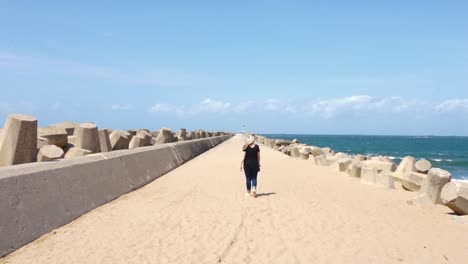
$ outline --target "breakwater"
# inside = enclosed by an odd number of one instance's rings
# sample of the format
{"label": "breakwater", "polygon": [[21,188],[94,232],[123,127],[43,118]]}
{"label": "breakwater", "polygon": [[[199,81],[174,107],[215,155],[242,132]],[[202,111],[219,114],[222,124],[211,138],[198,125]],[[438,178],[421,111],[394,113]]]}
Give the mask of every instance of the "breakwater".
{"label": "breakwater", "polygon": [[310,161],[319,166],[329,166],[352,177],[360,178],[361,183],[368,184],[372,184],[392,189],[399,189],[417,193],[417,197],[407,202],[411,204],[418,204],[426,206],[432,206],[436,204],[442,204],[448,206],[455,214],[462,215],[468,215],[468,183],[460,181],[452,181],[452,177],[450,172],[439,168],[435,168],[431,162],[425,159],[417,159],[411,156],[403,157],[398,164],[392,159],[386,156],[375,156],[358,154],[354,155],[341,152],[336,152],[332,149],[328,147],[320,147],[303,144],[297,139],[289,140],[268,138],[263,136],[257,136],[258,142],[292,157]]}
{"label": "breakwater", "polygon": [[[100,133],[95,124],[87,123],[75,126],[73,133],[57,126],[48,129],[54,133],[40,139],[37,135],[41,129],[37,127],[37,121],[33,117],[21,115],[11,115],[2,132],[0,143],[3,165],[8,164],[0,168],[0,257],[5,255],[57,228],[68,223],[95,208],[143,186],[181,165],[189,160],[232,137],[231,133],[198,131],[185,134],[183,130],[175,133],[163,128],[148,139],[151,134],[145,130],[130,132],[121,131],[108,133]],[[104,153],[102,146],[110,147]],[[74,148],[73,155],[66,156]],[[135,147],[128,149],[132,142]],[[41,142],[46,144],[36,146]],[[49,158],[42,159],[43,155]]]}
{"label": "breakwater", "polygon": [[372,156],[386,156],[398,163],[406,156],[412,156],[418,159],[425,159],[431,162],[435,166],[449,171],[452,175],[453,179],[468,180],[468,137],[454,136],[399,136],[367,135],[319,135],[297,134],[264,134],[269,138],[275,138],[289,140],[297,139],[302,143],[309,145],[324,147],[328,146],[332,148],[337,152],[341,152],[353,155],[360,154]]}

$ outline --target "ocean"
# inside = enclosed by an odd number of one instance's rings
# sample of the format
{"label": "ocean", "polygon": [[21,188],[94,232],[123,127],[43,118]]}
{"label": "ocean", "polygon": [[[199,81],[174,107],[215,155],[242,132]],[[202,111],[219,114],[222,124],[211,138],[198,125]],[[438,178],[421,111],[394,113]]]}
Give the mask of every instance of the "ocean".
{"label": "ocean", "polygon": [[301,143],[321,147],[330,147],[336,152],[342,152],[350,154],[377,155],[387,156],[398,164],[404,156],[412,156],[418,159],[427,159],[436,167],[449,171],[454,179],[459,179],[468,180],[468,137],[446,136],[379,136],[357,135],[311,135],[289,134],[262,134],[268,138],[283,139],[287,140],[298,139]]}

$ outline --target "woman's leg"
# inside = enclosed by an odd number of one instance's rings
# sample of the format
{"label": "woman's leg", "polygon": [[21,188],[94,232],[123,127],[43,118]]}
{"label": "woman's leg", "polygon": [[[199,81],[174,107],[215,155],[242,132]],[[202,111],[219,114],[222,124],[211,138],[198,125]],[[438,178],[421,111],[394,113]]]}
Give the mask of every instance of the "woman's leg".
{"label": "woman's leg", "polygon": [[246,168],[244,168],[245,175],[246,179],[246,188],[248,193],[250,193],[251,189],[251,185],[252,179],[251,170],[250,170]]}
{"label": "woman's leg", "polygon": [[258,170],[252,170],[251,174],[251,178],[252,186],[251,184],[253,191],[256,191],[257,185],[257,180]]}

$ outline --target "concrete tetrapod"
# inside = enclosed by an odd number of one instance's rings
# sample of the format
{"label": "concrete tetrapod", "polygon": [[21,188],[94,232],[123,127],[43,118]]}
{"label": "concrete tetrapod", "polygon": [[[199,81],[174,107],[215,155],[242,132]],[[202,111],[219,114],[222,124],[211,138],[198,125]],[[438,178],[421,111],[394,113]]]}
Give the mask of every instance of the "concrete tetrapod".
{"label": "concrete tetrapod", "polygon": [[152,138],[150,133],[146,131],[142,130],[138,132],[136,136],[133,137],[130,141],[129,145],[129,149],[132,149],[140,147],[149,146],[151,142],[151,138]]}
{"label": "concrete tetrapod", "polygon": [[275,147],[276,146],[287,146],[292,144],[292,142],[287,140],[283,140],[277,139],[278,140],[274,140]]}
{"label": "concrete tetrapod", "polygon": [[142,130],[138,132],[137,135],[138,136],[142,137],[144,140],[144,146],[149,146],[151,142],[152,136],[148,131]]}
{"label": "concrete tetrapod", "polygon": [[433,168],[429,170],[428,174],[425,178],[422,185],[418,196],[413,200],[427,204],[443,204],[440,196],[442,189],[445,185],[451,181],[451,175],[448,171],[437,168]]}
{"label": "concrete tetrapod", "polygon": [[137,130],[133,129],[128,129],[127,132],[132,136],[136,136],[137,134]]}
{"label": "concrete tetrapod", "polygon": [[390,189],[395,189],[394,177],[388,172],[382,172],[378,174],[377,174],[375,179],[375,183],[380,186]]}
{"label": "concrete tetrapod", "polygon": [[161,128],[156,139],[156,144],[161,144],[173,142],[173,138],[172,131],[169,129],[165,128]]}
{"label": "concrete tetrapod", "polygon": [[205,131],[201,129],[197,131],[199,132],[199,138],[206,138],[207,136],[206,131]]}
{"label": "concrete tetrapod", "polygon": [[340,173],[341,172],[346,172],[351,164],[352,164],[352,160],[348,158],[342,158],[340,159],[339,159],[338,163]]}
{"label": "concrete tetrapod", "polygon": [[79,148],[91,151],[93,153],[97,153],[101,152],[100,147],[98,130],[96,125],[92,123],[83,123],[79,125],[75,130],[74,136],[76,136],[76,141],[74,145],[78,148]]}
{"label": "concrete tetrapod", "polygon": [[331,165],[328,161],[326,157],[327,156],[315,156],[315,161],[316,165],[323,166],[327,166]]}
{"label": "concrete tetrapod", "polygon": [[190,140],[195,139],[194,137],[194,133],[192,131],[188,131],[190,132],[187,132],[186,136],[186,140]]}
{"label": "concrete tetrapod", "polygon": [[182,141],[187,140],[187,134],[186,129],[182,128],[177,132],[177,135],[178,141]]}
{"label": "concrete tetrapod", "polygon": [[42,137],[39,137],[38,135],[37,142],[37,153],[43,146],[48,145],[49,145],[49,144],[48,140]]}
{"label": "concrete tetrapod", "polygon": [[353,163],[355,164],[351,164],[348,169],[347,172],[350,177],[354,177],[359,178],[361,177],[362,167],[360,163]]}
{"label": "concrete tetrapod", "polygon": [[68,136],[67,132],[64,127],[56,126],[47,126],[49,127],[42,128],[38,128],[38,136],[47,140],[48,144],[57,146],[58,147],[65,147],[68,143]]}
{"label": "concrete tetrapod", "polygon": [[129,145],[129,149],[132,149],[141,147],[145,146],[144,143],[144,137],[139,136],[135,136],[130,140]]}
{"label": "concrete tetrapod", "polygon": [[5,123],[0,139],[0,166],[4,166],[27,163],[36,161],[37,156],[37,120],[34,116],[19,114],[10,114]]}
{"label": "concrete tetrapod", "polygon": [[112,148],[112,150],[117,150],[128,149],[130,140],[128,132],[120,130],[114,130],[110,135],[110,140]]}
{"label": "concrete tetrapod", "polygon": [[294,158],[300,158],[301,156],[301,155],[299,147],[295,146],[292,146],[290,149],[290,156]]}
{"label": "concrete tetrapod", "polygon": [[110,134],[108,129],[98,129],[100,148],[101,152],[107,152],[112,151],[112,146],[110,140]]}
{"label": "concrete tetrapod", "polygon": [[418,192],[421,188],[421,187],[427,176],[426,174],[415,172],[411,172],[406,174],[405,174],[403,178],[401,179],[402,187],[407,190],[415,192]]}
{"label": "concrete tetrapod", "polygon": [[445,185],[442,189],[441,193],[441,197],[442,203],[454,211],[457,215],[468,215],[468,183],[459,181],[451,181]]}
{"label": "concrete tetrapod", "polygon": [[326,154],[326,153],[323,149],[316,147],[312,146],[311,149],[311,154],[316,157],[321,156],[327,155]]}
{"label": "concrete tetrapod", "polygon": [[88,150],[83,149],[74,147],[71,147],[65,154],[65,159],[76,157],[86,156],[87,155],[92,154],[92,152]]}
{"label": "concrete tetrapod", "polygon": [[37,161],[39,162],[46,161],[50,161],[62,158],[64,156],[64,152],[63,149],[58,147],[54,145],[45,145],[47,146],[43,146],[39,151],[37,157]]}
{"label": "concrete tetrapod", "polygon": [[407,156],[403,158],[393,175],[396,179],[403,179],[405,175],[411,172],[415,172],[417,171],[415,166],[416,160],[415,158],[410,156]]}
{"label": "concrete tetrapod", "polygon": [[370,166],[363,166],[361,170],[361,183],[370,184],[374,184],[376,183],[376,179],[378,172],[377,168]]}
{"label": "concrete tetrapod", "polygon": [[427,160],[424,159],[420,160],[415,163],[415,167],[417,171],[422,173],[426,173],[432,168],[432,164]]}
{"label": "concrete tetrapod", "polygon": [[195,131],[195,134],[197,139],[201,139],[202,137],[201,131],[197,130],[199,131]]}
{"label": "concrete tetrapod", "polygon": [[68,143],[74,145],[76,144],[77,138],[76,136],[68,136]]}
{"label": "concrete tetrapod", "polygon": [[396,167],[396,164],[392,162],[383,161],[377,160],[365,160],[367,161],[362,161],[362,165],[364,166],[373,167],[377,169],[378,173],[383,172],[391,172],[395,171]]}
{"label": "concrete tetrapod", "polygon": [[304,148],[300,150],[300,158],[304,160],[308,160],[310,155],[309,156],[309,151],[306,149]]}
{"label": "concrete tetrapod", "polygon": [[355,160],[362,161],[367,160],[367,157],[361,154],[359,154],[355,156]]}
{"label": "concrete tetrapod", "polygon": [[69,121],[65,121],[65,122],[58,123],[56,124],[50,125],[50,127],[54,127],[58,128],[63,129],[65,130],[68,136],[72,136],[74,133],[75,129],[79,126],[77,123]]}
{"label": "concrete tetrapod", "polygon": [[151,134],[153,138],[157,138],[157,137],[159,134],[159,130],[158,130],[151,132]]}

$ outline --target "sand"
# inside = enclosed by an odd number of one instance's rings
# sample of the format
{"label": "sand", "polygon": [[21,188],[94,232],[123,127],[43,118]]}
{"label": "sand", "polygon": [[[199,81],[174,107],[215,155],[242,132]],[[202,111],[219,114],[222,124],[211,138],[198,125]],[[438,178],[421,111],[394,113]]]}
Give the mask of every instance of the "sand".
{"label": "sand", "polygon": [[107,204],[48,234],[2,259],[0,263],[468,263],[468,225],[455,222],[447,207],[424,208],[405,203],[416,194],[399,190],[388,190],[376,186],[361,184],[358,180],[337,172],[333,168],[314,166],[311,161],[293,159],[266,147],[262,147],[262,170],[259,175],[258,198],[245,197],[244,176],[239,170],[242,138],[236,137],[211,150],[142,188]]}

